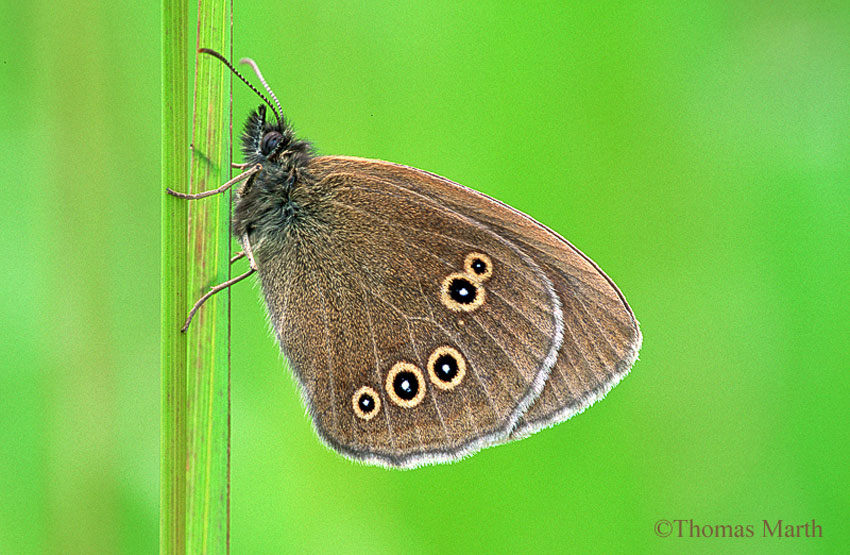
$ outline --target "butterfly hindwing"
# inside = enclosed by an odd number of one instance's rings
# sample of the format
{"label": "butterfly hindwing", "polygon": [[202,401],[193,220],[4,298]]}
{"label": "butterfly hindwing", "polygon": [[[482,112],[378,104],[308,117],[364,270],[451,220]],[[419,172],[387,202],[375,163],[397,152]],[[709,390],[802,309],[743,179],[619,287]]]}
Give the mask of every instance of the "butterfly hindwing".
{"label": "butterfly hindwing", "polygon": [[562,310],[564,326],[563,337],[556,361],[550,371],[544,388],[538,399],[519,420],[510,438],[522,437],[568,418],[600,398],[628,372],[636,359],[642,338],[636,319],[624,297],[612,280],[590,259],[558,234],[524,214],[501,202],[436,175],[413,168],[385,162],[346,157],[334,157],[339,166],[354,165],[359,174],[371,174],[397,187],[410,189],[419,195],[430,198],[443,209],[457,211],[506,240],[534,261],[552,283]]}
{"label": "butterfly hindwing", "polygon": [[274,245],[256,245],[257,261],[272,324],[299,381],[319,435],[334,448],[355,459],[401,467],[452,459],[507,438],[517,421],[538,396],[555,361],[563,336],[563,321],[554,286],[538,263],[512,242],[458,209],[446,209],[411,183],[395,184],[397,176],[368,173],[331,158],[316,158],[311,170],[315,180],[308,192],[293,190],[293,201],[309,207]]}

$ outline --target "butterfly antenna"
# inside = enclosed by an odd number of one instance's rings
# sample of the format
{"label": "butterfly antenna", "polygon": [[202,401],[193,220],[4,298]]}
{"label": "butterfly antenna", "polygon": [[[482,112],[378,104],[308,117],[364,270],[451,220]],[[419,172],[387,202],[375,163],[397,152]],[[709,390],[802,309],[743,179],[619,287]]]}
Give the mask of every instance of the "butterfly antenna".
{"label": "butterfly antenna", "polygon": [[256,75],[266,90],[274,101],[279,111],[282,113],[283,111],[279,102],[275,94],[269,86],[265,80],[257,64],[250,58],[242,58],[240,61],[241,64],[245,64],[250,65],[253,69]]}
{"label": "butterfly antenna", "polygon": [[206,48],[200,48],[197,52],[208,54],[218,59],[223,63],[252,90],[267,104],[275,115],[278,122],[281,121],[280,113],[282,113],[282,109],[280,109],[280,104],[262,77],[253,61],[250,61],[265,87],[271,94],[275,101],[280,112],[276,111],[274,106],[270,102],[264,95],[241,75],[223,55],[214,50]]}

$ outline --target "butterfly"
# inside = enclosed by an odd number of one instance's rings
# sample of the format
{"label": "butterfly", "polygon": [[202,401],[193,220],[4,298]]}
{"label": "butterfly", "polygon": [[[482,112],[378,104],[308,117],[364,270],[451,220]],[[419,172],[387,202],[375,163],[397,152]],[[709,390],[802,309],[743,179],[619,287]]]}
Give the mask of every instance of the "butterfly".
{"label": "butterfly", "polygon": [[567,419],[602,397],[630,371],[643,341],[636,318],[618,287],[593,261],[551,229],[506,204],[433,173],[384,161],[345,156],[317,156],[308,142],[298,138],[284,118],[278,100],[253,61],[247,60],[274,101],[274,105],[215,51],[201,50],[220,59],[266,102],[248,116],[241,141],[246,171],[215,191],[193,195],[169,192],[187,199],[203,198],[241,182],[233,210],[232,231],[241,243],[252,269],[221,287],[258,273],[270,322],[299,385],[318,436],[335,451],[356,461],[398,468],[453,461],[488,446],[521,438]]}

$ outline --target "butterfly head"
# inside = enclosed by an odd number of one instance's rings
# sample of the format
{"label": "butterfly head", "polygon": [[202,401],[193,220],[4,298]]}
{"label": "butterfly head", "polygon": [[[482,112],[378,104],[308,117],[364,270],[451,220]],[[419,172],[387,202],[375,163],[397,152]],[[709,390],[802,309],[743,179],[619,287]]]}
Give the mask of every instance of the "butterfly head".
{"label": "butterfly head", "polygon": [[261,105],[251,113],[246,122],[242,138],[242,148],[244,161],[250,165],[261,164],[264,168],[278,166],[288,170],[305,166],[312,155],[312,148],[309,142],[296,138],[291,128],[282,117],[278,121],[270,122],[266,120],[266,106]]}
{"label": "butterfly head", "polygon": [[300,214],[303,203],[299,203],[296,189],[308,182],[310,178],[307,167],[314,153],[310,142],[297,138],[283,117],[270,121],[266,119],[266,106],[260,105],[247,119],[242,137],[242,149],[244,162],[251,166],[259,165],[261,169],[251,177],[240,189],[233,216],[232,225],[234,234],[239,237],[246,233],[250,235],[253,243],[260,243],[266,236],[284,231]]}
{"label": "butterfly head", "polygon": [[[241,62],[252,67],[258,79],[271,97],[272,102],[234,68],[232,64],[220,53],[207,48],[201,48],[198,52],[215,57],[265,102],[249,115],[242,136],[242,149],[244,161],[249,168],[260,167],[259,171],[254,171],[238,190],[232,221],[232,231],[236,237],[248,236],[256,254],[262,254],[264,240],[269,237],[286,233],[293,223],[304,219],[305,205],[309,203],[308,186],[311,178],[307,168],[313,156],[312,145],[307,141],[298,139],[282,115],[282,108],[276,96],[265,80],[257,64],[249,58],[243,58]],[[266,120],[268,106],[274,117],[274,122]]]}

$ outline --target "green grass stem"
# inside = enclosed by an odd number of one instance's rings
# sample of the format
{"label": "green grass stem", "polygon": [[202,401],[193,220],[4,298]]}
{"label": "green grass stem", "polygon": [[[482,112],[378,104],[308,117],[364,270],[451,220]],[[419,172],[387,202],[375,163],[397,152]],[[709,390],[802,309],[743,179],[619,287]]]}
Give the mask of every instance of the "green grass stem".
{"label": "green grass stem", "polygon": [[189,106],[188,102],[189,66],[188,4],[186,0],[162,0],[162,182],[159,189],[162,200],[161,260],[162,272],[161,297],[161,374],[162,394],[160,430],[160,553],[186,553],[186,336],[179,332],[186,314],[187,292],[187,229],[188,207],[186,201],[167,195],[164,189],[186,190],[189,178]]}
{"label": "green grass stem", "polygon": [[187,231],[188,206],[185,201],[166,194],[165,189],[186,190],[188,183],[188,79],[189,75],[188,4],[186,0],[162,0],[162,59],[162,95],[161,99],[162,137],[162,182],[159,189],[161,197],[161,453],[160,476],[160,552],[164,554],[185,553],[186,451],[186,388],[187,340],[179,330],[186,315],[187,296]]}
{"label": "green grass stem", "polygon": [[[187,428],[186,540],[188,553],[227,553],[229,537],[229,454],[230,432],[229,412],[230,390],[229,357],[229,289],[212,297],[197,314],[188,331],[187,368],[188,413]],[[215,188],[229,179],[231,171],[229,122],[224,117],[227,90],[225,78],[230,75],[219,61],[207,55],[196,54],[193,120],[193,152],[190,170],[190,191],[195,193]],[[229,230],[230,192],[189,203],[189,291],[193,298],[198,298],[212,286],[229,279],[230,239]],[[225,0],[199,2],[197,48],[206,47],[225,53],[229,43],[228,7]]]}
{"label": "green grass stem", "polygon": [[[196,315],[185,336],[179,330],[191,304],[212,286],[228,279],[231,240],[228,233],[230,193],[188,202],[164,194],[162,202],[162,430],[161,493],[161,553],[226,553],[229,548],[229,413],[230,391],[229,358],[229,291],[222,292],[210,298]],[[179,191],[198,192],[215,188],[230,177],[230,121],[225,121],[226,75],[223,65],[207,55],[195,54],[195,81],[190,141],[189,136],[188,55],[201,46],[223,51],[231,43],[228,4],[223,0],[199,3],[196,47],[189,48],[188,6],[185,0],[163,0],[162,49],[163,185]]]}

